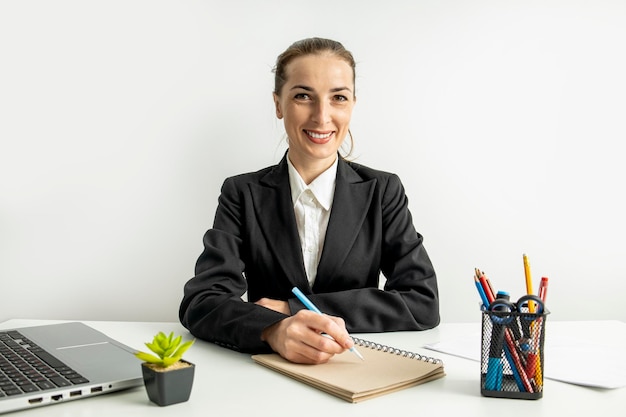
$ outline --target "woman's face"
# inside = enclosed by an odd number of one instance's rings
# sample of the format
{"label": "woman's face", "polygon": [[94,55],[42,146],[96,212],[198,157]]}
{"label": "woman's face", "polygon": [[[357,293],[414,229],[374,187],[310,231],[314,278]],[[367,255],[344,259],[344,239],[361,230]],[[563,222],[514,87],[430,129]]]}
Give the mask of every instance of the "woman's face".
{"label": "woman's face", "polygon": [[321,169],[327,168],[334,162],[339,148],[348,132],[353,108],[356,100],[354,92],[353,70],[347,62],[336,56],[329,54],[315,54],[296,58],[286,66],[286,81],[279,95],[274,94],[277,118],[284,119],[284,125],[289,141],[289,158],[296,168],[317,167]]}

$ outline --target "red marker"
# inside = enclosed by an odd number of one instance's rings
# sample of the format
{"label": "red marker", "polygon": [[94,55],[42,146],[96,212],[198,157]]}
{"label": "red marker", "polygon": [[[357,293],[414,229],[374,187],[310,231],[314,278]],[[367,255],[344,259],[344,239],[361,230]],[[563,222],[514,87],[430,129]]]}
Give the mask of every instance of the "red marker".
{"label": "red marker", "polygon": [[545,303],[547,293],[548,283],[548,278],[546,277],[542,277],[538,291],[538,295],[541,299]]}

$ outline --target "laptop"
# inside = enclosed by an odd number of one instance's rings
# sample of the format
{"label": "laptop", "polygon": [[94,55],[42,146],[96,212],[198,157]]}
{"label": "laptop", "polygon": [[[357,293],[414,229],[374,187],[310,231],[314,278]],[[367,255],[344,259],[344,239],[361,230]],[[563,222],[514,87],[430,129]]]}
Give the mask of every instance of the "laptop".
{"label": "laptop", "polygon": [[134,355],[135,350],[80,322],[59,323],[32,327],[25,327],[7,330],[0,329],[0,414],[29,408],[42,406],[99,395],[143,385],[141,362]]}

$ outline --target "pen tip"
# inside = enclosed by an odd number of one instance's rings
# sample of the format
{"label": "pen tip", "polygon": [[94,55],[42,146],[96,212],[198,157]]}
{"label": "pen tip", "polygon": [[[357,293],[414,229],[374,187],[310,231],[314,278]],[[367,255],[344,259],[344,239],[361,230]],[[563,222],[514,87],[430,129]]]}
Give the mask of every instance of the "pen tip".
{"label": "pen tip", "polygon": [[364,358],[356,348],[354,346],[348,350],[352,351],[357,357],[359,357],[363,362],[364,360]]}

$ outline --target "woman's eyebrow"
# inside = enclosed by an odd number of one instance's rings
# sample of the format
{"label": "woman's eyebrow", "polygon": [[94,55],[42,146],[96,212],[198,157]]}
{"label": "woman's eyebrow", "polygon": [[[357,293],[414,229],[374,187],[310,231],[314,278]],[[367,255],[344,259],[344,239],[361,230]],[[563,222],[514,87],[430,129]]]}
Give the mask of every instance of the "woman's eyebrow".
{"label": "woman's eyebrow", "polygon": [[[314,91],[314,89],[308,86],[304,85],[295,85],[289,90],[300,89],[307,91]],[[330,90],[330,92],[336,92],[345,91],[352,92],[352,90],[348,87],[335,87]]]}
{"label": "woman's eyebrow", "polygon": [[330,90],[332,92],[336,92],[345,91],[352,92],[352,90],[348,87],[337,87]]}
{"label": "woman's eyebrow", "polygon": [[305,85],[294,85],[290,90],[298,89],[302,89],[306,91],[314,91],[313,88],[309,87]]}

